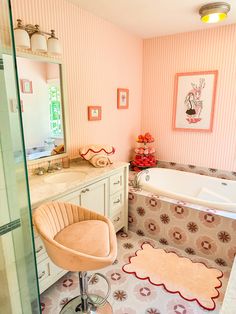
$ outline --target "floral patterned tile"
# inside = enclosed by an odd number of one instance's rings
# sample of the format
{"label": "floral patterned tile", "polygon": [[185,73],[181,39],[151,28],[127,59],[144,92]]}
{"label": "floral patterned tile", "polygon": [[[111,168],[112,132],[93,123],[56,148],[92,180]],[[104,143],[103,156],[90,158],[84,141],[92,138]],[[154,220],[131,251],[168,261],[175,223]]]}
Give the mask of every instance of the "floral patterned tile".
{"label": "floral patterned tile", "polygon": [[203,175],[211,176],[221,178],[221,179],[236,180],[236,172],[234,171],[230,171],[218,169],[204,167],[193,165],[181,164],[173,162],[163,161],[158,161],[158,167],[163,168],[168,168],[177,170],[182,171],[197,173]]}
{"label": "floral patterned tile", "polygon": [[197,210],[188,204],[180,204],[180,202],[172,202],[168,199],[161,197],[142,191],[135,192],[129,189],[129,229],[139,235],[145,235],[163,244],[175,246],[191,255],[198,255],[213,260],[218,265],[231,266],[233,262],[236,251],[236,232],[236,220],[231,218],[218,215],[207,211]]}
{"label": "floral patterned tile", "polygon": [[[114,314],[202,314],[207,313],[218,314],[221,306],[230,272],[230,268],[218,265],[217,268],[223,271],[224,275],[219,297],[216,301],[216,309],[210,312],[203,309],[195,302],[189,302],[184,300],[177,294],[172,294],[168,293],[161,287],[154,286],[145,280],[139,280],[134,276],[123,272],[122,267],[128,261],[129,257],[134,255],[137,250],[143,242],[148,242],[156,247],[163,248],[169,251],[174,251],[180,255],[191,257],[192,260],[204,262],[207,266],[216,267],[213,261],[194,255],[191,256],[187,253],[178,249],[166,245],[165,241],[156,241],[147,237],[130,232],[126,233],[120,232],[117,237],[118,241],[118,254],[117,259],[111,266],[99,271],[107,277],[111,285],[111,293],[109,297],[109,301],[113,307]],[[56,283],[41,295],[41,305],[43,314],[54,314],[58,313],[64,304],[70,299],[78,294],[78,277],[76,273],[69,272]],[[103,296],[106,292],[106,283],[99,277],[95,276],[89,286],[90,293],[97,293]]]}

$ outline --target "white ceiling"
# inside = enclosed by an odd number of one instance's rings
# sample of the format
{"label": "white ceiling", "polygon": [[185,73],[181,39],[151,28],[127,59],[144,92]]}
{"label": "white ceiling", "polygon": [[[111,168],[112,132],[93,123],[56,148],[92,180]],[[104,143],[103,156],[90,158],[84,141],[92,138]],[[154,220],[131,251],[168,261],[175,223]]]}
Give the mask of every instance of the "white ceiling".
{"label": "white ceiling", "polygon": [[226,21],[217,24],[209,25],[204,24],[200,21],[200,17],[198,13],[199,8],[203,5],[210,2],[222,2],[217,0],[211,0],[207,1],[201,0],[68,0],[77,4],[84,9],[91,12],[96,15],[121,27],[126,30],[139,36],[145,38],[160,36],[176,33],[185,32],[213,27],[221,25],[236,23],[236,0],[226,0],[231,6],[231,10]]}

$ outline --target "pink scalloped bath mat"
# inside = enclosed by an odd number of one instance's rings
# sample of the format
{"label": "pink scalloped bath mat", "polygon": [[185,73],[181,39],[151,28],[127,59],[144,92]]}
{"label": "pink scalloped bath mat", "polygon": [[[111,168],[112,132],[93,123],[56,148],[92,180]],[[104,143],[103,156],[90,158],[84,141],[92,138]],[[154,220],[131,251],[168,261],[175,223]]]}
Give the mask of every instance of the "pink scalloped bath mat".
{"label": "pink scalloped bath mat", "polygon": [[164,287],[167,292],[174,293],[178,293],[183,298],[188,301],[195,301],[203,308],[209,310],[215,310],[215,304],[214,300],[219,296],[219,292],[217,289],[221,287],[222,283],[219,279],[224,275],[221,271],[214,268],[208,268],[205,264],[198,262],[193,262],[188,258],[178,256],[176,253],[166,251],[162,249],[155,249],[149,244],[143,244],[140,250],[137,251],[134,257],[131,257],[129,263],[123,266],[123,269],[126,273],[133,274],[139,279],[143,280],[148,279],[151,284]]}

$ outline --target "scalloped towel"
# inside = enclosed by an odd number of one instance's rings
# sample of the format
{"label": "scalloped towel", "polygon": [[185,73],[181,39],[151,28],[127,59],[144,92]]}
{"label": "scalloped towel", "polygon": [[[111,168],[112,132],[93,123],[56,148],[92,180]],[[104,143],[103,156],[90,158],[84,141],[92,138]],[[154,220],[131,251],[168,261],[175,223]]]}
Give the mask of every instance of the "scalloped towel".
{"label": "scalloped towel", "polygon": [[188,301],[195,301],[202,307],[207,310],[215,310],[215,303],[214,299],[219,296],[219,292],[217,289],[221,287],[222,283],[219,279],[224,275],[221,271],[214,268],[208,268],[205,264],[198,262],[193,262],[188,258],[184,257],[180,257],[175,253],[166,251],[162,249],[155,249],[149,244],[143,244],[140,250],[136,251],[136,256],[130,258],[129,263],[123,266],[123,270],[127,273],[134,274],[139,279],[145,280],[148,279],[151,284],[164,287],[167,292],[174,293],[178,293],[183,298]]}
{"label": "scalloped towel", "polygon": [[115,149],[113,146],[109,145],[87,145],[80,148],[80,154],[83,159],[87,160],[95,167],[103,167],[107,166],[112,163],[110,156],[114,154],[115,153]]}
{"label": "scalloped towel", "polygon": [[109,158],[105,155],[95,155],[88,161],[95,167],[105,167],[109,165],[111,163]]}
{"label": "scalloped towel", "polygon": [[89,160],[96,154],[108,155],[112,155],[115,153],[115,149],[113,146],[104,144],[105,145],[100,144],[94,145],[96,144],[90,144],[92,145],[87,145],[80,148],[80,153],[81,157],[87,160]]}

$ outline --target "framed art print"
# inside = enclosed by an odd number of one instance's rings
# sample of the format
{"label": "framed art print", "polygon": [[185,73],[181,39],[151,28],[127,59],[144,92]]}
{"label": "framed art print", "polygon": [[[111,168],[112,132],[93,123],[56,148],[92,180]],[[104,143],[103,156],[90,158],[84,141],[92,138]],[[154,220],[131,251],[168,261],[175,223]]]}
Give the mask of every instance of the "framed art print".
{"label": "framed art print", "polygon": [[88,106],[88,120],[91,121],[101,120],[101,106]]}
{"label": "framed art print", "polygon": [[32,81],[31,81],[27,79],[21,79],[20,82],[21,88],[21,92],[24,93],[32,94],[33,92]]}
{"label": "framed art print", "polygon": [[213,127],[214,108],[215,104],[218,70],[213,71],[194,72],[182,73],[177,73],[175,79],[174,99],[173,122],[173,128],[176,130],[211,132]]}
{"label": "framed art print", "polygon": [[129,103],[129,90],[127,89],[122,88],[118,88],[117,91],[117,108],[120,109],[128,109]]}

